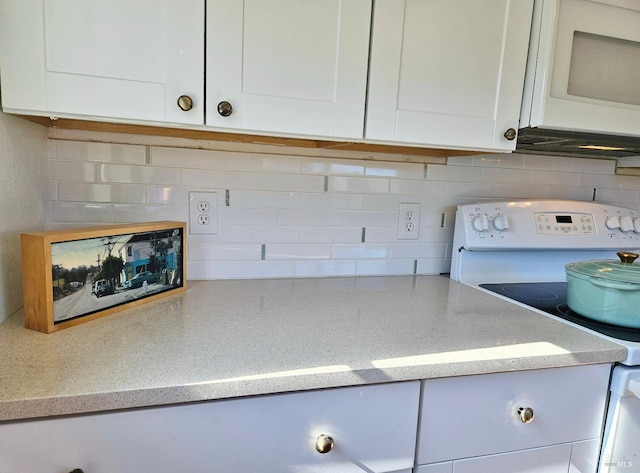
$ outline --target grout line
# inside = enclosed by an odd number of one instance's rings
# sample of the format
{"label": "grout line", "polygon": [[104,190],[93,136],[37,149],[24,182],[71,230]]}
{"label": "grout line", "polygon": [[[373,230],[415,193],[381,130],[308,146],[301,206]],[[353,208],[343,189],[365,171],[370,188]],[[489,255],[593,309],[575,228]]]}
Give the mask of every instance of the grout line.
{"label": "grout line", "polygon": [[364,243],[366,238],[366,228],[364,227],[362,227],[361,242]]}
{"label": "grout line", "polygon": [[266,260],[266,244],[262,244],[261,247],[261,260]]}
{"label": "grout line", "polygon": [[225,206],[229,207],[230,205],[230,191],[231,190],[227,189],[225,191]]}

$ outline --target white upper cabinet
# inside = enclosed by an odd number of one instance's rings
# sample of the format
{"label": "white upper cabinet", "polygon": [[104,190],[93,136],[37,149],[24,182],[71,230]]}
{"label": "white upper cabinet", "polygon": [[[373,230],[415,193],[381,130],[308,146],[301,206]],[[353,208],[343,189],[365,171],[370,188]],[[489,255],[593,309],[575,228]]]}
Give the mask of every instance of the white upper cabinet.
{"label": "white upper cabinet", "polygon": [[[3,110],[39,115],[69,116],[183,124],[204,124],[204,0],[1,0],[0,5],[0,56],[2,60]],[[188,96],[193,104],[189,110],[182,110],[177,102],[180,96]],[[182,98],[182,108],[189,108],[189,99]]]}
{"label": "white upper cabinet", "polygon": [[344,138],[363,138],[363,132],[371,13],[371,0],[207,0],[206,90],[207,94],[206,125],[252,132],[264,132]]}
{"label": "white upper cabinet", "polygon": [[515,135],[508,140],[504,133],[510,129],[517,130],[524,78],[533,6],[533,0],[486,0],[479,2],[464,0],[377,0],[374,11],[367,118],[365,138],[385,142],[402,142],[445,147],[503,150],[513,150],[516,144]]}

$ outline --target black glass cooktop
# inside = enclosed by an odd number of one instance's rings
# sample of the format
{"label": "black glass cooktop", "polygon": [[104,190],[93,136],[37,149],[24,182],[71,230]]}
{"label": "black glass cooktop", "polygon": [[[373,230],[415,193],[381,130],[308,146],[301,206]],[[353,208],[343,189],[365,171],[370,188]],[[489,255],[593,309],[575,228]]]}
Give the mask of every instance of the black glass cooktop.
{"label": "black glass cooktop", "polygon": [[490,284],[480,284],[481,287],[553,315],[614,338],[630,341],[640,342],[640,329],[622,327],[596,321],[582,316],[572,311],[566,304],[566,282],[537,282],[535,283],[512,283]]}

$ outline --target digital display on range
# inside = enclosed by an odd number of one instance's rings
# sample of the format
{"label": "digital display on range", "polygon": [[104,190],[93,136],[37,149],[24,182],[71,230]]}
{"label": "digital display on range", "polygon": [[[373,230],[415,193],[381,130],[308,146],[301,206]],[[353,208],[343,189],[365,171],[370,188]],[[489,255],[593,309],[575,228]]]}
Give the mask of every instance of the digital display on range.
{"label": "digital display on range", "polygon": [[556,215],[556,223],[566,223],[570,224],[573,223],[572,218],[570,215]]}

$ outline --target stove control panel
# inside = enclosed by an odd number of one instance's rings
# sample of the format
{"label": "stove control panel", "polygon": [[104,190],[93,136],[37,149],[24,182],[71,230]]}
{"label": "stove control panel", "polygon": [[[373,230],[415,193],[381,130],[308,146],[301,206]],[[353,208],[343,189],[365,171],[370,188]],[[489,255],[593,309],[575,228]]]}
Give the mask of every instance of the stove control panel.
{"label": "stove control panel", "polygon": [[593,214],[583,213],[553,213],[541,212],[539,213],[534,213],[536,228],[537,233],[543,235],[596,235],[596,226]]}
{"label": "stove control panel", "polygon": [[577,248],[590,249],[636,249],[640,248],[640,210],[620,207],[592,202],[556,200],[530,200],[519,201],[484,202],[458,206],[454,236],[454,244],[467,249],[573,249]]}

